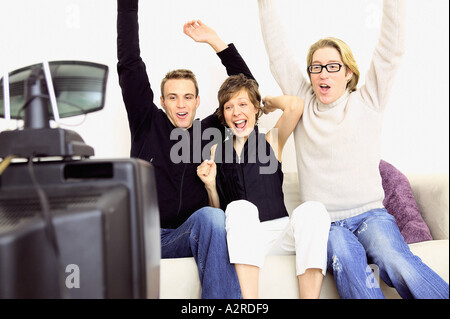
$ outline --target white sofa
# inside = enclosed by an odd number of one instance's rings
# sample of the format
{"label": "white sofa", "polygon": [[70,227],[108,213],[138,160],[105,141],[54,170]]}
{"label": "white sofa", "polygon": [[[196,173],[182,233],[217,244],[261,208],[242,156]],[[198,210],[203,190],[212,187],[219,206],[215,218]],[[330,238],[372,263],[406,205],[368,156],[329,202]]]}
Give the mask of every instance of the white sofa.
{"label": "white sofa", "polygon": [[[444,279],[449,283],[449,174],[425,174],[423,175],[407,175],[417,203],[424,219],[432,234],[433,240],[424,242],[415,243],[410,245],[411,250]],[[201,297],[201,287],[195,260],[192,258],[162,259],[160,266],[160,298],[196,299]],[[298,281],[295,275],[295,263],[294,256],[268,256],[260,274],[259,294],[260,298],[274,299],[281,298],[289,299],[299,297]],[[298,195],[298,182],[296,173],[286,173],[283,187],[287,209],[290,213],[300,202]],[[328,272],[323,283],[320,298],[339,298],[332,274]],[[381,282],[381,286],[386,298],[400,298],[396,290]]]}

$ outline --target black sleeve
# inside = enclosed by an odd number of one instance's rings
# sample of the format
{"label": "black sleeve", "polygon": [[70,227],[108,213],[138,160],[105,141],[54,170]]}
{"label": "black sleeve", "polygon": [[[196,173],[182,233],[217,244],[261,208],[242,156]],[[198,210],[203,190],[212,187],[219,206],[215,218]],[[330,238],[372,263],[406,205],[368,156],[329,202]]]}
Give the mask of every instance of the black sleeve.
{"label": "black sleeve", "polygon": [[217,54],[221,60],[222,64],[224,65],[229,76],[238,74],[242,73],[248,78],[252,79],[256,81],[244,60],[237,50],[235,46],[231,42],[228,47]]}
{"label": "black sleeve", "polygon": [[146,70],[146,67],[140,56],[138,14],[138,0],[117,0],[117,47],[118,63],[117,67],[119,79],[119,83],[121,87],[123,99],[127,112],[132,139],[137,139],[141,128],[149,124],[153,113],[158,110],[157,106],[153,103],[154,94],[151,88]]}
{"label": "black sleeve", "polygon": [[[225,66],[228,76],[235,75],[242,73],[248,78],[256,80],[252,74],[246,63],[232,42],[227,48],[217,53],[218,57],[220,58],[222,63]],[[222,136],[224,136],[224,127],[218,118],[216,114],[218,108],[214,113],[205,118],[202,122],[203,128],[214,127],[220,129],[222,133]]]}

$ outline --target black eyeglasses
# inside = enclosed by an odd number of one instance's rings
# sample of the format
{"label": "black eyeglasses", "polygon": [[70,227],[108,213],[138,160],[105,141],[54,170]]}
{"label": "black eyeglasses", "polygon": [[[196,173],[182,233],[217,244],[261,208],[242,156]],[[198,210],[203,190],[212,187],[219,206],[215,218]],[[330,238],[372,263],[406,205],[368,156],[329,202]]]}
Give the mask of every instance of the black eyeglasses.
{"label": "black eyeglasses", "polygon": [[322,72],[323,68],[327,68],[325,69],[330,73],[335,73],[340,71],[343,65],[339,63],[328,63],[330,64],[322,65],[318,65],[320,64],[314,65],[312,65],[308,66],[308,69],[311,74],[318,74]]}

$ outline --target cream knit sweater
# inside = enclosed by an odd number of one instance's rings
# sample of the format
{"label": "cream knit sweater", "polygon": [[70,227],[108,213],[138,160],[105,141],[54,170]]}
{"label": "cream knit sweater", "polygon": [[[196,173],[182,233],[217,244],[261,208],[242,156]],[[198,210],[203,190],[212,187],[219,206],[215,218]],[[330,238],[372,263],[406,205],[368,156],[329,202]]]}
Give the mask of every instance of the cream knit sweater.
{"label": "cream knit sweater", "polygon": [[304,113],[294,132],[301,201],[318,201],[324,203],[333,221],[355,216],[375,208],[383,207],[384,192],[379,171],[381,147],[381,134],[383,111],[388,101],[390,90],[404,50],[404,42],[405,0],[383,0],[383,17],[380,35],[364,85],[356,91],[351,93],[347,92],[332,104],[324,105],[318,101],[308,80],[302,74],[301,70],[306,68],[300,66],[289,47],[289,42],[297,39],[286,39],[281,23],[272,0],[258,0],[262,33],[269,59],[272,73],[285,95],[300,96],[305,102]]}

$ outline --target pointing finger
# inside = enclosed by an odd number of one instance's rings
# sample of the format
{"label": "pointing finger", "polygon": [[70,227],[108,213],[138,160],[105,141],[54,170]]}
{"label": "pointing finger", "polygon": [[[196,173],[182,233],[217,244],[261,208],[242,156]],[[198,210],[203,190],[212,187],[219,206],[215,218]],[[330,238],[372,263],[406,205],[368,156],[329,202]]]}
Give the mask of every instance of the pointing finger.
{"label": "pointing finger", "polygon": [[211,151],[210,156],[211,154],[210,159],[212,161],[214,161],[215,157],[216,147],[217,149],[217,144],[216,144],[211,147]]}

